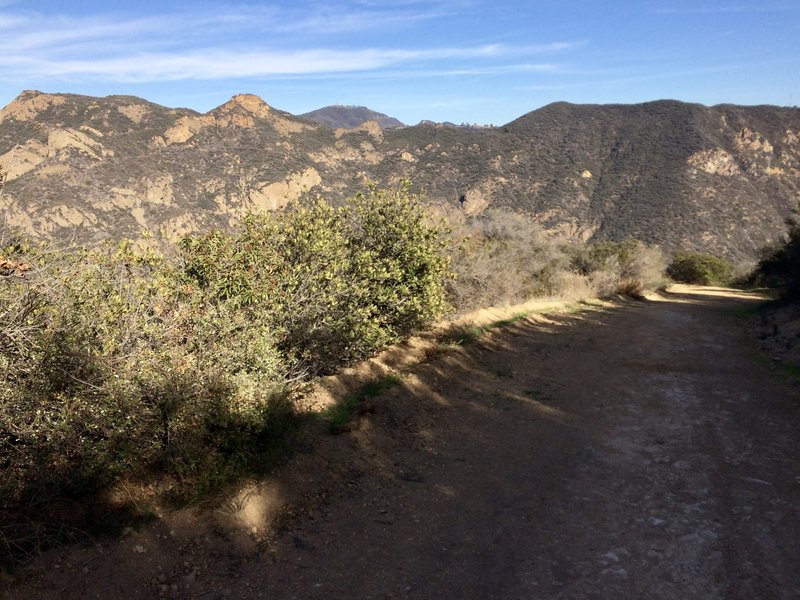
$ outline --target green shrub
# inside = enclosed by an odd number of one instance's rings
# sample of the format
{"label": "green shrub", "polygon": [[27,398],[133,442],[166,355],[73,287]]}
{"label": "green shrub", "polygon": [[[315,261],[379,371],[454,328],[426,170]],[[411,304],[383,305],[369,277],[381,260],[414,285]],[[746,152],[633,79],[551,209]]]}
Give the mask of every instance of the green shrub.
{"label": "green shrub", "polygon": [[672,260],[667,268],[667,275],[676,282],[699,285],[728,285],[732,278],[732,266],[730,261],[710,255],[700,253],[684,251],[678,251],[674,255]]}
{"label": "green shrub", "polygon": [[89,498],[119,481],[168,474],[179,492],[214,485],[261,455],[264,446],[281,436],[291,415],[291,398],[304,380],[370,354],[441,317],[447,308],[444,285],[449,273],[442,229],[430,223],[418,200],[403,186],[393,191],[370,189],[336,208],[318,199],[279,215],[248,215],[239,234],[212,233],[184,239],[172,260],[150,249],[128,242],[95,250],[31,248],[0,230],[0,548],[6,539],[6,525],[26,506],[56,498]]}
{"label": "green shrub", "polygon": [[99,489],[120,477],[139,476],[153,467],[189,479],[213,469],[246,446],[246,439],[261,437],[285,413],[292,383],[367,356],[441,317],[447,307],[444,284],[448,273],[441,228],[430,224],[418,200],[403,186],[391,192],[371,188],[336,209],[319,199],[282,214],[248,215],[239,234],[212,233],[182,240],[177,260],[169,260],[154,251],[128,243],[96,250],[72,249],[67,252],[32,248],[7,240],[0,254],[0,315],[4,320],[0,339],[0,510],[23,501],[25,496],[47,493],[74,495]]}
{"label": "green shrub", "polygon": [[25,257],[33,268],[25,277],[7,276],[0,281],[0,312],[5,320],[0,342],[0,458],[0,514],[34,497],[89,495],[123,477],[141,477],[154,468],[195,483],[229,459],[242,447],[241,440],[264,434],[286,408],[282,361],[268,331],[242,327],[240,318],[219,307],[211,307],[179,289],[179,271],[159,255],[124,245],[97,251],[39,252]]}
{"label": "green shrub", "polygon": [[371,187],[367,193],[358,195],[343,207],[353,265],[352,274],[359,283],[363,303],[368,309],[370,318],[379,322],[389,333],[390,339],[394,341],[433,322],[448,310],[444,284],[450,275],[448,268],[450,260],[444,253],[446,245],[442,226],[429,223],[427,214],[417,199],[409,193],[406,185],[391,193]]}
{"label": "green shrub", "polygon": [[598,271],[611,270],[622,272],[629,271],[640,244],[637,240],[627,240],[622,242],[603,241],[578,247],[573,250],[572,264],[575,269],[582,274],[587,275]]}
{"label": "green shrub", "polygon": [[188,283],[202,289],[204,299],[214,305],[227,302],[245,311],[273,333],[277,344],[295,370],[314,375],[329,373],[342,365],[364,357],[441,317],[447,308],[444,284],[448,271],[442,229],[429,224],[418,200],[403,186],[394,191],[380,191],[372,187],[336,208],[318,199],[286,212],[247,217],[243,232],[234,236],[219,233],[183,240],[182,247]]}

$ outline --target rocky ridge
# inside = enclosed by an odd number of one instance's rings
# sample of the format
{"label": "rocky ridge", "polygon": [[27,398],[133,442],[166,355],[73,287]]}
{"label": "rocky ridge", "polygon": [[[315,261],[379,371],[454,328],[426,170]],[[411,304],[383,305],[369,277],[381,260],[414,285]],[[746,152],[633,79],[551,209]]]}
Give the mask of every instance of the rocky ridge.
{"label": "rocky ridge", "polygon": [[387,129],[374,122],[337,130],[274,108],[254,95],[239,95],[207,113],[163,107],[132,96],[94,97],[26,91],[0,111],[0,164],[8,175],[0,206],[6,223],[28,237],[96,243],[106,239],[141,236],[144,230],[168,238],[207,229],[235,227],[246,210],[278,210],[307,193],[320,193],[336,201],[359,190],[367,180],[391,186],[406,178],[433,203],[476,215],[493,206],[533,213],[544,226],[586,239],[623,239],[630,236],[671,249],[686,248],[752,260],[763,246],[782,237],[800,197],[800,109],[723,105],[712,107],[669,101],[632,105],[548,105],[499,128],[473,128],[436,124]]}

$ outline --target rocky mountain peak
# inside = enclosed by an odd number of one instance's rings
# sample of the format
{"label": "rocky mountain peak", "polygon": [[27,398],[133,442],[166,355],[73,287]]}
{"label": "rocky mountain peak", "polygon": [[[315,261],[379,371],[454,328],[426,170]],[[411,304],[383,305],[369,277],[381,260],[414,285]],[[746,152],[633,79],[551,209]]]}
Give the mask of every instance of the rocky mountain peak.
{"label": "rocky mountain peak", "polygon": [[10,103],[0,111],[0,122],[10,119],[22,122],[32,121],[41,112],[53,106],[64,104],[67,99],[62,95],[57,95],[43,93],[36,90],[25,90]]}
{"label": "rocky mountain peak", "polygon": [[266,118],[270,113],[272,109],[265,101],[258,96],[253,94],[239,94],[233,96],[229,101],[210,112],[219,112],[224,113],[233,111],[238,109],[242,109],[247,112],[259,118]]}

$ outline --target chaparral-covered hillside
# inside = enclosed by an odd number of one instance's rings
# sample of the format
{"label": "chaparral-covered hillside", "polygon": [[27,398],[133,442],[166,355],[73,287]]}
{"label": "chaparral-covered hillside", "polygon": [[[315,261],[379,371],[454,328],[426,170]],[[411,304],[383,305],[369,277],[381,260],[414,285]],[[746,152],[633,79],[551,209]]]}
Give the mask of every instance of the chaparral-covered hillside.
{"label": "chaparral-covered hillside", "polygon": [[138,237],[146,230],[172,239],[184,233],[236,226],[247,209],[277,210],[308,192],[339,200],[362,188],[366,179],[387,187],[407,178],[430,201],[477,215],[489,207],[504,207],[528,213],[544,226],[591,240],[636,238],[669,251],[680,248],[751,260],[764,246],[783,237],[800,195],[800,109],[769,106],[697,105],[668,100],[636,105],[593,105],[551,104],[497,128],[460,127],[431,123],[387,129],[374,120],[338,130],[276,109],[254,95],[240,95],[204,114],[181,108],[166,108],[136,97],[112,96],[102,98],[26,91],[0,112],[0,163],[8,175],[1,203],[6,222],[28,237],[95,243],[109,238]]}

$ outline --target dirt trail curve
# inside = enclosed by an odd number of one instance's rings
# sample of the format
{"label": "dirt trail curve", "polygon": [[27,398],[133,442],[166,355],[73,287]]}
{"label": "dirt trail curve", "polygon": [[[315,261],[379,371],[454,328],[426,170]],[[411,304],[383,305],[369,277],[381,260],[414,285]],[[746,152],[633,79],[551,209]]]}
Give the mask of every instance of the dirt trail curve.
{"label": "dirt trail curve", "polygon": [[[234,529],[224,510],[207,517],[173,516],[105,547],[56,553],[41,560],[45,573],[15,583],[6,591],[10,598],[521,598],[763,599],[800,598],[800,401],[796,382],[776,371],[756,351],[753,336],[735,316],[755,301],[748,297],[684,288],[655,301],[622,303],[610,309],[521,321],[460,350],[444,352],[415,369],[402,383],[374,400],[351,432],[336,436],[310,431],[308,446],[295,456],[268,494],[254,486],[252,498],[228,507],[228,513],[250,514],[252,530]],[[269,533],[258,520],[273,501],[290,507]]]}

